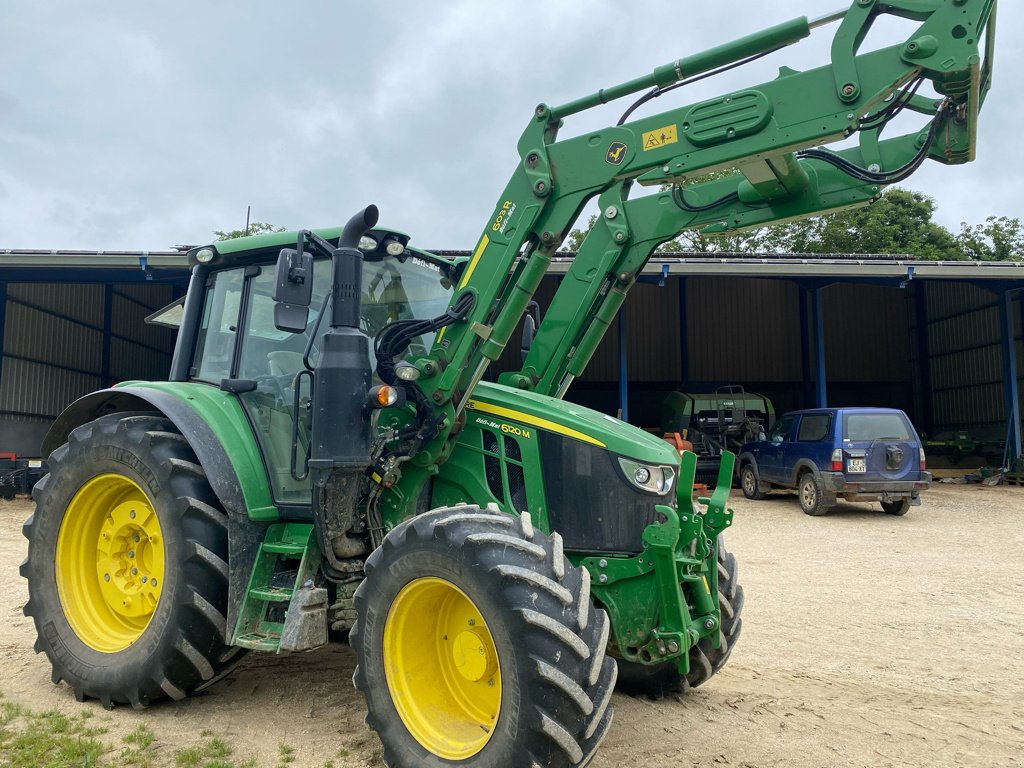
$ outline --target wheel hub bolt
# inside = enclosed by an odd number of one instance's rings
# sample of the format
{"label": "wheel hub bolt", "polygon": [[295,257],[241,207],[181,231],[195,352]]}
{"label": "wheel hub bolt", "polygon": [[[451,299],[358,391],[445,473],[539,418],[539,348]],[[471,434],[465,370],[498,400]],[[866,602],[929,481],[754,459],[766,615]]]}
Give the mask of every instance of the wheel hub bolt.
{"label": "wheel hub bolt", "polygon": [[136,515],[136,511],[135,510],[131,510],[129,514],[129,515],[131,519],[135,519]]}
{"label": "wheel hub bolt", "polygon": [[134,558],[135,557],[135,553],[134,550],[130,550],[128,553],[128,557],[130,558]]}
{"label": "wheel hub bolt", "polygon": [[147,576],[143,575],[141,578],[141,581],[144,585],[147,581]]}
{"label": "wheel hub bolt", "polygon": [[157,579],[155,578],[154,577],[151,581],[151,586],[156,587],[157,585]]}
{"label": "wheel hub bolt", "polygon": [[133,575],[137,575],[138,573],[138,568],[133,567],[131,570],[131,574]]}
{"label": "wheel hub bolt", "polygon": [[108,573],[104,575],[104,580],[105,582],[109,582],[110,580],[110,574]]}
{"label": "wheel hub bolt", "polygon": [[136,534],[133,538],[134,542],[138,543],[140,541],[140,537],[137,535]]}
{"label": "wheel hub bolt", "polygon": [[474,626],[475,624],[475,620],[471,618],[471,619],[468,620],[468,625],[470,626]]}

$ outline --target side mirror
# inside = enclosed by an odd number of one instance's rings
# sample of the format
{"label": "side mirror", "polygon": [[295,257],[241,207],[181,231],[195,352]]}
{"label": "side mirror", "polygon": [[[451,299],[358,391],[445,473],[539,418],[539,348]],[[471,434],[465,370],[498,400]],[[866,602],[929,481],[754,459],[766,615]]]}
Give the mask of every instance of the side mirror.
{"label": "side mirror", "polygon": [[295,333],[305,332],[308,321],[308,308],[312,300],[313,276],[313,256],[303,250],[291,249],[281,249],[277,263],[273,298],[275,302],[274,315],[275,326],[278,330]]}
{"label": "side mirror", "polygon": [[540,311],[538,302],[531,301],[528,305],[526,314],[523,319],[523,328],[521,342],[521,359],[525,361],[531,349],[538,325],[538,319]]}
{"label": "side mirror", "polygon": [[523,329],[521,343],[521,356],[523,361],[525,361],[530,351],[537,327],[536,322],[532,314],[525,314],[523,321]]}

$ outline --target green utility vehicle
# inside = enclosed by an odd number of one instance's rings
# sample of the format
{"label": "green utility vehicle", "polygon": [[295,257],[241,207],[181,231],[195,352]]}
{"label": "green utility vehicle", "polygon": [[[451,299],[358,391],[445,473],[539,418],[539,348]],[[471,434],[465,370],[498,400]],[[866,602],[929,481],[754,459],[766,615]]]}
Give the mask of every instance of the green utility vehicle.
{"label": "green utility vehicle", "polygon": [[[868,203],[930,158],[949,165],[973,160],[979,108],[989,88],[995,0],[857,0],[849,11],[785,23],[562,106],[538,105],[519,143],[520,160],[469,260],[455,265],[411,246],[407,235],[378,225],[372,205],[342,228],[251,237],[197,248],[168,382],[127,382],[76,401],[58,418],[45,441],[50,473],[35,486],[36,511],[24,527],[30,550],[23,569],[40,650],[78,697],[142,707],[160,698],[182,699],[222,679],[246,652],[313,650],[346,630],[358,661],[354,678],[390,766],[582,766],[588,764],[611,724],[610,696],[617,680],[653,693],[703,684],[725,663],[740,633],[743,595],[720,535],[732,522],[723,495],[694,504],[690,494],[696,457],[622,422],[561,400],[586,365],[654,249],[689,227],[719,233]],[[829,65],[802,73],[785,68],[764,84],[634,120],[634,110],[676,87],[788,46],[830,22],[839,24]],[[514,333],[554,254],[587,203],[596,197],[602,212],[545,314],[520,370],[481,382]],[[560,140],[562,121],[589,108],[644,91],[614,126]],[[868,28],[894,15],[919,25],[905,44],[858,53]],[[882,139],[884,126],[904,111],[925,116],[911,133]],[[834,153],[815,146],[856,136],[859,141]],[[703,183],[694,175],[729,169],[735,172]],[[723,475],[731,476],[731,454],[723,453]],[[642,184],[655,193],[631,197]]]}

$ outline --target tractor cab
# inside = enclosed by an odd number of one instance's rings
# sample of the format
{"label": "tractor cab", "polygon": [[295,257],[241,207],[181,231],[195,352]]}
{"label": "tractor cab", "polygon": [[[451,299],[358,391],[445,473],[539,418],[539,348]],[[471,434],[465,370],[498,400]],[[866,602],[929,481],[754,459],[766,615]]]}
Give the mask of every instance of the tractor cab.
{"label": "tractor cab", "polygon": [[[309,305],[302,331],[281,330],[275,323],[276,266],[283,246],[295,245],[300,233],[282,232],[221,242],[189,251],[193,274],[186,305],[177,302],[154,314],[149,321],[170,324],[176,318],[180,325],[172,380],[203,382],[236,393],[256,432],[277,500],[286,504],[307,505],[310,501],[310,478],[304,466],[310,440],[308,413],[312,395],[312,373],[318,366],[323,338],[330,324],[332,271],[331,259],[323,256],[310,259],[311,280]],[[392,321],[432,318],[444,313],[450,301],[461,265],[409,246],[407,234],[376,227],[362,236],[358,247],[363,256],[359,328],[369,339],[370,368],[377,369],[372,342]],[[424,332],[409,345],[412,354],[425,355],[433,343],[434,332]],[[324,240],[337,244],[341,228],[316,231]]]}

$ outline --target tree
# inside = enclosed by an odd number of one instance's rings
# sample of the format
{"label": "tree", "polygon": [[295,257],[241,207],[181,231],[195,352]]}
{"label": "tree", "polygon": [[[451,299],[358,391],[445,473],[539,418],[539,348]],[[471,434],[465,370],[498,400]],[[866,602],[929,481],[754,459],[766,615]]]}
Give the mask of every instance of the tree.
{"label": "tree", "polygon": [[250,223],[247,229],[243,229],[227,231],[215,231],[216,241],[223,241],[253,235],[285,231],[285,227],[277,227],[268,223],[259,221]]}
{"label": "tree", "polygon": [[961,231],[957,237],[957,242],[968,258],[981,261],[1024,260],[1024,232],[1020,219],[1016,218],[989,216],[984,224],[969,225],[965,221],[961,225]]}
{"label": "tree", "polygon": [[944,227],[932,220],[935,209],[935,201],[924,194],[899,188],[890,188],[873,204],[817,218],[790,223],[776,231],[774,239],[775,250],[798,253],[824,254],[849,253],[906,254],[920,260],[959,260],[968,258],[957,239]]}

